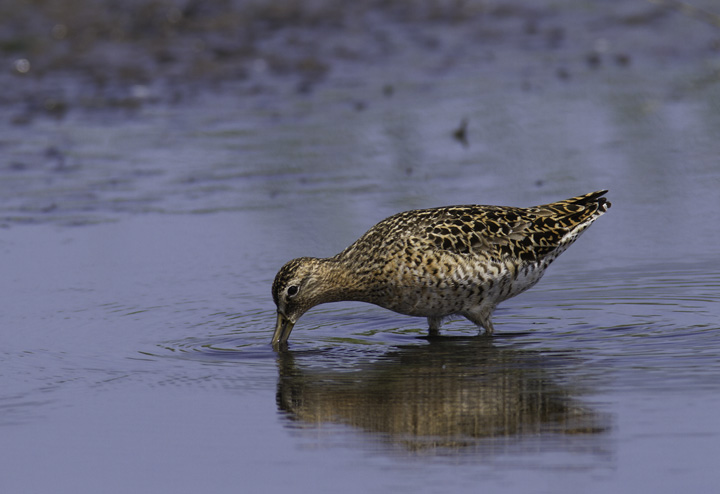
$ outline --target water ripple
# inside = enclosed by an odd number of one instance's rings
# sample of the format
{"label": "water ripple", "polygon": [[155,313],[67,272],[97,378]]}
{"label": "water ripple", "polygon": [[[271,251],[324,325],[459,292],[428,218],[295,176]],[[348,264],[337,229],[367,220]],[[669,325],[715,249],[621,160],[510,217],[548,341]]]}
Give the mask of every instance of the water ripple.
{"label": "water ripple", "polygon": [[720,370],[720,324],[720,272],[707,270],[707,263],[692,265],[652,266],[619,272],[595,273],[591,276],[560,276],[551,278],[518,300],[524,304],[512,306],[503,314],[508,325],[530,324],[537,330],[526,342],[540,348],[557,347],[582,351],[592,362],[594,374],[611,376],[615,385],[644,379],[644,386],[668,387],[671,383],[717,386],[711,376]]}
{"label": "water ripple", "polygon": [[[634,270],[561,274],[549,277],[537,287],[501,306],[496,315],[496,334],[492,342],[499,347],[518,346],[549,352],[569,352],[584,355],[593,379],[613,380],[616,384],[645,378],[650,386],[697,378],[697,369],[704,367],[708,376],[719,370],[718,319],[720,296],[720,273],[706,270],[706,264],[690,265],[640,267]],[[425,319],[402,316],[367,304],[345,303],[320,306],[312,310],[298,323],[290,341],[290,350],[312,356],[312,365],[318,367],[340,366],[350,369],[358,363],[382,359],[387,352],[401,345],[427,345]],[[267,365],[278,357],[269,344],[274,322],[273,310],[258,310],[239,314],[220,312],[194,315],[182,338],[158,343],[155,349],[143,350],[141,354],[154,358],[173,358],[219,364]],[[443,329],[443,336],[450,339],[474,338],[478,330],[464,319],[450,321]]]}

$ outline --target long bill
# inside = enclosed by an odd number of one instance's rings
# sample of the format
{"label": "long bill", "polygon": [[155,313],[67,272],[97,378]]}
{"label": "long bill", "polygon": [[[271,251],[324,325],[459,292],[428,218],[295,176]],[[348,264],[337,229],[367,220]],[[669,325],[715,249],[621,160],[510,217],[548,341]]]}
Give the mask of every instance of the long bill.
{"label": "long bill", "polygon": [[290,335],[293,328],[294,324],[291,320],[279,311],[277,314],[277,320],[275,330],[271,342],[272,345],[275,346],[286,343]]}

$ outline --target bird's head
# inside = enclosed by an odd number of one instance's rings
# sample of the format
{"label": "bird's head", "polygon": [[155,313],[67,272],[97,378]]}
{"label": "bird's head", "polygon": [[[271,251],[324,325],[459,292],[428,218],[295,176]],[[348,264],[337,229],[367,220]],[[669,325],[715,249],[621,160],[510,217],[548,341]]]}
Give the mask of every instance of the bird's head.
{"label": "bird's head", "polygon": [[280,269],[275,278],[272,287],[272,295],[277,308],[277,321],[274,333],[271,341],[274,346],[286,343],[295,324],[302,315],[315,305],[324,302],[322,285],[321,281],[323,270],[321,259],[303,257],[288,262]]}

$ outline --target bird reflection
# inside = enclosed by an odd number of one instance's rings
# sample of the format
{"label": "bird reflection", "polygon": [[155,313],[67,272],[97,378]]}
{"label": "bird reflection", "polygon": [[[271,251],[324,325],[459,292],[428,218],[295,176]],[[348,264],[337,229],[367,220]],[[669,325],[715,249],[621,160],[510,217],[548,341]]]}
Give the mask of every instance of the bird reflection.
{"label": "bird reflection", "polygon": [[427,345],[398,347],[375,361],[345,365],[345,370],[318,364],[317,354],[287,351],[278,354],[279,377],[276,403],[291,419],[307,424],[340,423],[370,432],[383,434],[391,441],[413,449],[433,447],[456,447],[471,444],[481,438],[536,434],[546,432],[565,434],[599,434],[608,429],[607,417],[580,403],[577,396],[580,392],[572,386],[555,382],[550,376],[560,373],[571,357],[563,356],[549,357],[538,352],[496,346],[489,337],[443,338],[430,340]]}

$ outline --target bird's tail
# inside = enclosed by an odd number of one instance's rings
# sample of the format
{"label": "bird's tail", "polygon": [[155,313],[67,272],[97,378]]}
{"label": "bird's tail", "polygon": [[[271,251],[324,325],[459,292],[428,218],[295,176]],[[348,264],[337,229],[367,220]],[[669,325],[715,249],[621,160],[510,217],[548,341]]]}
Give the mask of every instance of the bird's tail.
{"label": "bird's tail", "polygon": [[611,203],[603,196],[608,192],[606,189],[560,201],[531,208],[532,211],[541,216],[551,216],[566,232],[563,241],[572,243],[584,230],[611,207]]}

